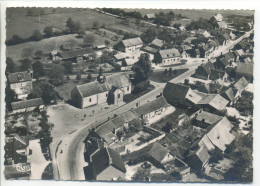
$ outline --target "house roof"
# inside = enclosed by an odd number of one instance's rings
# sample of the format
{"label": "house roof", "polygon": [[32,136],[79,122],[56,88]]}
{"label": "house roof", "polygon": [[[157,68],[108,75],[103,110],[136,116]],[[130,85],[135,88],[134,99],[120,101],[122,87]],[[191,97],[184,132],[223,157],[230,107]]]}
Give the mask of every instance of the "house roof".
{"label": "house roof", "polygon": [[211,40],[209,43],[210,47],[218,47],[219,45],[219,44],[218,40]]}
{"label": "house roof", "polygon": [[88,138],[87,136],[83,142],[85,143],[86,150],[89,155],[91,155],[99,149],[103,148],[104,147],[104,143],[101,139],[90,136],[88,136]]}
{"label": "house roof", "polygon": [[138,107],[133,110],[134,113],[139,116],[143,114],[144,115],[145,115],[152,112],[157,110],[168,106],[168,104],[165,98],[164,97],[160,97],[155,100]]}
{"label": "house roof", "polygon": [[237,62],[237,66],[235,72],[236,70],[237,75],[238,74],[244,75],[242,74],[247,75],[253,76],[253,63],[249,63],[251,64],[247,63]]}
{"label": "house roof", "polygon": [[120,171],[124,173],[126,172],[126,170],[123,162],[119,154],[115,151],[110,148],[103,148],[98,151],[92,156],[92,162],[93,168],[95,175],[98,175],[108,167],[111,165]]}
{"label": "house roof", "polygon": [[118,60],[119,60],[123,59],[127,57],[125,53],[119,53],[113,56]]}
{"label": "house roof", "polygon": [[157,46],[158,47],[162,47],[164,43],[164,41],[156,38],[150,43],[153,45]]}
{"label": "house roof", "polygon": [[225,33],[224,35],[223,33],[223,37],[226,39],[224,40],[228,40],[231,39],[229,35],[230,34]]}
{"label": "house roof", "polygon": [[208,137],[209,136],[205,135],[199,140],[198,144],[200,147],[204,147],[206,150],[210,151],[215,149],[214,145],[212,143]]}
{"label": "house roof", "polygon": [[123,40],[122,41],[122,42],[126,48],[127,47],[138,45],[142,45],[143,43],[140,37],[136,37],[138,38],[134,38]]}
{"label": "house roof", "polygon": [[174,100],[183,100],[185,99],[188,92],[190,88],[190,87],[187,86],[182,84],[174,84],[176,83],[167,82],[167,83],[163,91],[163,94],[166,99],[168,102],[172,102]]}
{"label": "house roof", "polygon": [[225,67],[228,66],[229,63],[226,58],[222,57],[224,58],[218,58],[217,62],[218,62],[222,63]]}
{"label": "house roof", "polygon": [[224,54],[224,58],[227,60],[234,59],[235,57],[233,53],[233,52],[230,51]]}
{"label": "house roof", "polygon": [[149,53],[154,54],[157,52],[158,52],[158,50],[154,48],[147,46],[143,48],[143,50]]}
{"label": "house roof", "polygon": [[106,83],[100,83],[96,81],[95,82],[91,82],[86,84],[81,85],[77,85],[76,88],[80,94],[83,98],[86,97],[87,97],[97,94],[104,92],[109,91],[111,87],[110,86],[109,84],[105,82]]}
{"label": "house roof", "polygon": [[242,92],[248,85],[248,81],[243,77],[238,80],[238,81],[233,84],[233,87],[237,89],[238,91]]}
{"label": "house roof", "polygon": [[231,86],[230,88],[229,88],[222,93],[221,92],[221,96],[228,100],[229,101],[233,101],[235,98],[235,94],[233,89],[232,88]]}
{"label": "house roof", "polygon": [[186,97],[188,100],[195,104],[196,104],[204,97],[205,97],[206,94],[195,90],[192,90],[190,89],[187,94]]}
{"label": "house roof", "polygon": [[13,110],[23,109],[32,107],[36,107],[44,104],[43,103],[43,102],[41,98],[35,98],[37,99],[33,99],[21,101],[11,103],[11,106]]}
{"label": "house roof", "polygon": [[106,77],[106,81],[109,85],[110,84],[115,87],[118,88],[126,87],[131,85],[131,82],[128,77],[125,73],[118,73],[116,74],[111,75],[107,76]]}
{"label": "house roof", "polygon": [[160,50],[159,53],[161,55],[162,59],[172,58],[175,57],[179,57],[180,55],[179,51],[177,49],[173,48],[171,49]]}
{"label": "house roof", "polygon": [[10,84],[15,83],[30,81],[32,81],[32,79],[30,73],[27,71],[25,71],[23,72],[9,73],[8,76],[8,80]]}
{"label": "house roof", "polygon": [[209,155],[207,150],[203,147],[201,147],[195,152],[197,153],[195,153],[200,160],[203,164],[207,163],[210,158],[210,155]]}
{"label": "house roof", "polygon": [[216,80],[223,77],[225,74],[225,72],[220,70],[215,69],[211,68],[213,69],[210,69],[210,74],[209,79],[212,80]]}
{"label": "house roof", "polygon": [[222,14],[218,13],[219,14],[215,14],[214,17],[217,21],[222,21],[223,17]]}
{"label": "house roof", "polygon": [[213,63],[209,62],[208,62],[205,64],[200,66],[208,73],[206,74],[210,74],[211,71],[209,70],[215,67],[214,66]]}
{"label": "house roof", "polygon": [[88,47],[90,48],[86,48],[73,50],[68,51],[60,52],[59,53],[63,60],[64,59],[68,59],[76,57],[83,56],[87,54],[89,54],[93,52],[92,48]]}
{"label": "house roof", "polygon": [[149,19],[154,18],[156,17],[154,13],[152,13],[144,15]]}
{"label": "house roof", "polygon": [[137,62],[138,62],[139,59],[125,58],[126,59],[122,59],[126,62],[127,66],[131,66],[135,64]]}
{"label": "house roof", "polygon": [[104,83],[100,83],[96,81],[81,85],[77,85],[76,88],[82,97],[86,97],[90,96],[104,92],[109,91],[112,87],[120,88],[132,85],[126,74],[122,73],[119,73],[117,74],[110,75],[106,77],[106,81]]}
{"label": "house roof", "polygon": [[229,145],[235,138],[235,136],[234,135],[230,133],[230,131],[233,127],[233,126],[230,122],[226,117],[223,117],[220,121],[215,124],[211,126],[210,127],[208,133],[207,131],[207,135],[211,142],[220,149],[220,150],[225,151],[226,147],[226,145]]}
{"label": "house roof", "polygon": [[210,113],[205,111],[201,111],[197,112],[196,116],[196,120],[201,121],[204,119],[206,123],[211,124],[213,124],[220,120],[222,117],[215,114]]}
{"label": "house roof", "polygon": [[211,106],[217,110],[224,110],[226,106],[229,102],[229,101],[225,99],[221,96],[218,94],[208,94],[199,101],[198,104],[206,104]]}
{"label": "house roof", "polygon": [[149,149],[148,155],[149,155],[153,158],[159,162],[163,162],[162,161],[165,157],[170,151],[166,148],[157,142],[155,142],[150,150]]}

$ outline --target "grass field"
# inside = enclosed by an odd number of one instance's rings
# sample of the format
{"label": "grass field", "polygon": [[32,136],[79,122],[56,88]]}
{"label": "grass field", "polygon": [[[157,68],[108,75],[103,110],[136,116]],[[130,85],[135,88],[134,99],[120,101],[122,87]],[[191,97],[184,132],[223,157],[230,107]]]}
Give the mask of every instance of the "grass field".
{"label": "grass field", "polygon": [[[176,14],[182,14],[182,16],[184,16],[192,20],[196,20],[200,18],[201,17],[206,18],[208,19],[214,15],[214,14],[219,13],[223,14],[223,16],[225,16],[233,14],[245,16],[249,16],[254,14],[254,12],[250,10],[204,10],[206,9],[200,10],[192,10],[174,9],[139,9],[136,11],[138,11],[144,16],[145,14],[152,13],[158,14],[161,10],[162,11],[166,13],[172,11]],[[123,9],[126,11],[135,11],[132,9]]]}
{"label": "grass field", "polygon": [[[109,16],[93,11],[89,9],[65,8],[56,8],[56,13],[51,13],[54,8],[45,8],[43,9],[45,13],[44,15],[26,16],[28,8],[8,8],[7,11],[6,16],[7,23],[6,27],[7,31],[7,39],[11,39],[12,35],[16,34],[23,38],[27,38],[32,35],[33,30],[39,30],[42,32],[44,27],[48,25],[52,26],[58,30],[61,30],[65,28],[67,19],[70,17],[75,21],[79,21],[82,25],[83,28],[92,28],[94,21],[98,21],[100,26],[104,24],[109,25],[120,23],[121,21],[120,19]],[[35,8],[32,8],[33,11],[36,11]]]}

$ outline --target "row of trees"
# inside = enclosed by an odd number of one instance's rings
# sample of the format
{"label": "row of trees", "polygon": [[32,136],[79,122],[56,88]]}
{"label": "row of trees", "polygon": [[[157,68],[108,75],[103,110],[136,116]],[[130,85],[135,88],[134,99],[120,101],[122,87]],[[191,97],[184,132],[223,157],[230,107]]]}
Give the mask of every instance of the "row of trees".
{"label": "row of trees", "polygon": [[129,17],[135,18],[137,19],[141,19],[143,18],[141,13],[137,11],[129,11],[129,12],[122,10],[124,9],[112,8],[103,8],[102,10],[109,13],[120,16]]}
{"label": "row of trees", "polygon": [[218,26],[217,22],[214,17],[211,17],[209,20],[204,18],[200,18],[199,20],[195,20],[191,21],[192,22],[187,25],[186,24],[186,29],[189,30],[196,30],[201,29],[212,30],[216,28],[219,28],[219,24]]}

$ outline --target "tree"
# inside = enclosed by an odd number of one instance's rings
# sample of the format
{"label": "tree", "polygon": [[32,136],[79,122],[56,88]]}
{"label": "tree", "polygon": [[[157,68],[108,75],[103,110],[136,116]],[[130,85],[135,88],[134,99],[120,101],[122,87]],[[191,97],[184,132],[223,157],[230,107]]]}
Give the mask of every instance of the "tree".
{"label": "tree", "polygon": [[99,28],[99,22],[98,21],[94,21],[93,24],[93,28],[95,28],[95,29]]}
{"label": "tree", "polygon": [[33,49],[31,48],[24,48],[21,53],[21,57],[24,58],[30,58],[31,57],[33,53]]}
{"label": "tree", "polygon": [[46,81],[40,80],[42,81],[38,81],[36,85],[34,87],[33,91],[28,95],[27,99],[41,98],[39,97],[41,97],[45,105],[49,105],[53,100],[55,101],[59,99],[60,99],[59,93],[56,91],[54,86]]}
{"label": "tree", "polygon": [[6,108],[10,111],[12,110],[11,105],[11,103],[17,101],[17,95],[14,90],[11,89],[9,85],[7,85],[5,89],[5,98]]}
{"label": "tree", "polygon": [[76,80],[81,80],[81,73],[78,73],[76,76]]}
{"label": "tree", "polygon": [[87,34],[84,38],[83,42],[83,46],[87,46],[85,47],[92,46],[93,45],[95,40],[95,36],[92,34]]}
{"label": "tree", "polygon": [[66,22],[66,26],[72,34],[73,31],[73,28],[75,23],[74,22],[71,17],[69,17]]}
{"label": "tree", "polygon": [[162,129],[164,132],[169,133],[172,129],[172,122],[170,122],[168,121]]}
{"label": "tree", "polygon": [[49,82],[54,85],[56,86],[59,85],[63,84],[64,80],[64,76],[65,70],[64,66],[63,66],[59,64],[52,64],[50,67],[50,68],[47,73],[48,79],[49,77]]}
{"label": "tree", "polygon": [[39,59],[42,57],[43,53],[43,51],[39,50],[37,50],[34,54],[38,60]]}
{"label": "tree", "polygon": [[168,71],[168,73],[171,77],[172,73],[172,68],[170,67]]}
{"label": "tree", "polygon": [[164,71],[165,76],[166,75],[167,75],[168,72],[166,68]]}
{"label": "tree", "polygon": [[80,31],[79,29],[77,33],[80,38],[83,38],[86,34],[84,29],[80,29]]}
{"label": "tree", "polygon": [[41,77],[45,75],[45,70],[42,63],[40,61],[36,61],[36,62],[32,64],[33,74],[36,79],[39,79],[37,78]]}
{"label": "tree", "polygon": [[87,77],[88,80],[90,81],[92,78],[92,76],[90,72]]}
{"label": "tree", "polygon": [[132,71],[133,69],[135,79],[135,83],[140,83],[138,82],[144,81],[148,79],[148,74],[150,71],[151,67],[151,63],[149,54],[145,53],[143,54],[141,54],[139,59],[137,63],[135,63],[132,67]]}
{"label": "tree", "polygon": [[105,45],[108,47],[110,43],[110,41],[109,40],[105,40]]}
{"label": "tree", "polygon": [[51,37],[53,34],[53,27],[51,26],[46,26],[46,28],[45,26],[43,31],[46,37]]}
{"label": "tree", "polygon": [[34,30],[31,37],[32,40],[37,41],[41,40],[43,37],[43,36],[39,30]]}
{"label": "tree", "polygon": [[22,59],[18,61],[21,63],[20,70],[23,71],[28,71],[26,70],[31,69],[32,62],[33,61],[29,60],[29,58],[24,58],[26,59]]}
{"label": "tree", "polygon": [[68,62],[63,63],[63,65],[65,69],[65,74],[72,74],[72,69],[73,67],[72,62],[68,61]]}
{"label": "tree", "polygon": [[185,79],[184,82],[185,85],[188,85],[189,83],[189,79]]}
{"label": "tree", "polygon": [[14,72],[15,64],[11,58],[7,57],[6,60],[6,72],[13,73]]}

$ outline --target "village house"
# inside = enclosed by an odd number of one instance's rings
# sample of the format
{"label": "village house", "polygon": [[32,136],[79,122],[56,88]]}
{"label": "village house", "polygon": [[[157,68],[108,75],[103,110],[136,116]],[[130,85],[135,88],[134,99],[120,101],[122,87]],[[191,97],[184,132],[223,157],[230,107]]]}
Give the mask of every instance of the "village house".
{"label": "village house", "polygon": [[163,146],[157,142],[155,142],[150,150],[149,151],[148,150],[147,157],[152,164],[157,167],[165,169],[164,164],[175,159],[174,157],[167,148]]}
{"label": "village house", "polygon": [[84,172],[86,180],[91,181],[95,180],[98,181],[115,181],[119,179],[120,178],[124,178],[125,176],[126,171],[125,166],[122,160],[120,155],[115,151],[110,148],[101,148],[94,154],[91,157],[89,165],[86,167],[84,167]]}
{"label": "village house", "polygon": [[28,145],[27,144],[24,140],[21,139],[18,135],[14,134],[13,135],[5,137],[5,145],[4,150],[5,148],[5,153],[4,158],[5,156],[5,160],[4,164],[7,165],[11,165],[21,163],[26,163],[27,161],[26,149]]}
{"label": "village house", "polygon": [[175,110],[173,107],[168,104],[164,97],[160,97],[155,100],[138,107],[133,110],[134,113],[144,121],[146,125],[150,125],[165,116],[171,113]]}
{"label": "village house", "polygon": [[230,65],[232,65],[232,62],[236,61],[235,60],[235,56],[233,52],[230,51],[228,52],[223,55],[226,60],[227,60]]}
{"label": "village house", "polygon": [[248,81],[244,78],[246,77],[242,77],[231,86],[234,87],[237,91],[238,89],[238,91],[240,94],[245,90],[248,85]]}
{"label": "village house", "polygon": [[18,97],[18,99],[23,99],[27,97],[30,92],[31,94],[32,88],[33,90],[32,81],[32,71],[25,71],[23,72],[9,73],[8,76],[8,83],[10,87],[10,89],[14,90]]}
{"label": "village house", "polygon": [[91,156],[97,152],[99,150],[103,148],[104,148],[104,144],[103,140],[94,136],[90,134],[85,138],[86,139],[82,142],[85,144],[84,153],[84,157],[85,161],[89,163],[91,159]]}
{"label": "village house", "polygon": [[218,13],[219,14],[215,14],[214,17],[217,22],[224,20],[223,19],[223,18],[222,14]]}
{"label": "village house", "polygon": [[143,43],[140,37],[136,37],[138,38],[133,38],[120,41],[115,47],[117,50],[128,53],[128,52],[132,52],[139,51],[143,45]]}
{"label": "village house", "polygon": [[156,17],[154,13],[149,13],[151,14],[146,14],[144,17],[145,20],[151,20],[156,18]]}
{"label": "village house", "polygon": [[165,42],[164,41],[157,38],[156,38],[151,42],[150,47],[160,50],[160,48],[161,50]]}
{"label": "village house", "polygon": [[88,57],[88,55],[94,52],[92,49],[93,48],[88,47],[90,48],[85,48],[73,50],[65,51],[61,52],[57,52],[56,57],[52,59],[58,60],[57,59],[59,58],[60,60],[67,61],[77,62],[81,62]]}
{"label": "village house", "polygon": [[191,120],[192,125],[197,126],[201,128],[207,129],[205,128],[207,128],[211,125],[219,121],[222,117],[203,110],[204,109],[200,109],[200,110],[191,115],[190,118],[192,121]]}
{"label": "village house", "polygon": [[206,38],[207,38],[211,37],[210,33],[206,30],[204,29],[198,29],[197,34],[202,35]]}
{"label": "village house", "polygon": [[95,134],[98,138],[103,139],[105,143],[109,145],[110,144],[114,143],[118,139],[117,135],[120,130],[122,132],[124,128],[127,129],[132,122],[137,123],[135,124],[141,123],[141,119],[140,121],[135,114],[134,115],[132,111],[129,111],[125,112],[116,116],[115,118],[111,119],[103,125],[102,125],[95,130]]}
{"label": "village house", "polygon": [[217,58],[215,63],[214,64],[215,69],[222,71],[226,71],[225,70],[228,65],[230,65],[230,64],[226,58],[224,57],[221,58],[220,56],[219,58]]}
{"label": "village house", "polygon": [[126,74],[120,73],[121,74],[116,74],[105,77],[101,77],[105,80],[102,82],[97,81],[81,85],[76,86],[72,91],[71,94],[71,98],[73,103],[80,108],[85,108],[93,105],[105,103],[119,105],[123,102],[123,96],[131,93],[131,83]]}
{"label": "village house", "polygon": [[20,113],[25,112],[32,111],[37,108],[39,108],[41,111],[44,107],[43,100],[40,98],[34,98],[36,99],[25,100],[16,102],[12,102],[11,104],[12,112],[11,114]]}
{"label": "village house", "polygon": [[237,66],[235,70],[236,76],[238,78],[244,77],[247,81],[252,83],[253,81],[253,68],[254,64],[253,63],[249,63],[237,62]]}
{"label": "village house", "polygon": [[198,67],[195,71],[195,74],[194,72],[193,77],[206,80],[210,78],[209,77],[211,73],[211,69],[214,69],[215,68],[213,64],[214,63],[208,62],[206,64],[202,64],[199,66]]}
{"label": "village house", "polygon": [[157,51],[158,53],[158,49],[150,47],[151,46],[145,46],[142,50],[149,53],[150,54],[154,55]]}
{"label": "village house", "polygon": [[228,28],[228,24],[224,21],[221,21],[217,22],[217,23],[219,27],[219,28],[226,29]]}
{"label": "village house", "polygon": [[166,50],[161,50],[157,52],[154,56],[154,62],[159,65],[166,65],[173,64],[177,62],[179,62],[180,58],[180,54],[178,50],[176,49],[164,49]]}
{"label": "village house", "polygon": [[224,41],[223,45],[227,45],[230,44],[231,40],[230,36],[228,36],[230,35],[226,33],[224,34],[223,35]]}
{"label": "village house", "polygon": [[190,147],[190,151],[186,159],[188,163],[193,169],[197,170],[201,170],[201,168],[205,168],[208,164],[208,162],[211,156],[214,156],[214,153],[210,153],[215,150],[219,150],[219,151],[223,152],[226,150],[227,146],[231,144],[235,138],[235,136],[231,133],[231,129],[234,127],[226,117],[224,117],[217,122],[209,126],[206,133],[202,138],[198,140]]}
{"label": "village house", "polygon": [[235,50],[234,53],[233,53],[235,58],[234,61],[237,62],[239,61],[241,56],[243,56],[244,52],[242,49],[238,49],[240,50]]}
{"label": "village house", "polygon": [[223,71],[215,69],[210,69],[210,72],[209,79],[213,81],[219,80],[226,81],[229,76],[227,72],[226,74],[226,71]]}

